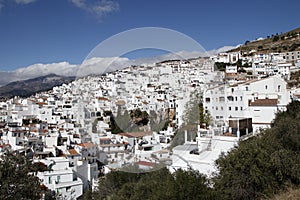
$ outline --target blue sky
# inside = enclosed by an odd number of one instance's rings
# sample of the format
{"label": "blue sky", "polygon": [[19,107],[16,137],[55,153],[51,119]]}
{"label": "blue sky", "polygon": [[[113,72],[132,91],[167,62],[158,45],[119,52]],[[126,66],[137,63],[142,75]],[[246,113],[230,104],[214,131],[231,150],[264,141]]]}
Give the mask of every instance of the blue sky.
{"label": "blue sky", "polygon": [[183,1],[171,0],[95,0],[0,0],[0,71],[8,71],[38,63],[49,63],[65,61],[75,64],[81,63],[92,49],[102,41],[116,34],[129,29],[143,27],[160,27],[169,28],[184,33],[197,41],[207,50],[213,49],[228,45],[236,45],[256,38],[287,31],[299,27],[300,11],[299,13],[300,1],[296,0],[268,0],[264,1],[254,0],[249,1],[233,0],[212,0],[208,1],[200,0]]}

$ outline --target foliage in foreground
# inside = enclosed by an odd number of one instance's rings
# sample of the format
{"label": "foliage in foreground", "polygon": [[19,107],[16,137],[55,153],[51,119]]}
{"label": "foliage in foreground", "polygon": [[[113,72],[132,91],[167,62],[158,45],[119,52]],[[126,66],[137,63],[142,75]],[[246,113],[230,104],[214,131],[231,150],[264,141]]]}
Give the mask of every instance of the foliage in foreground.
{"label": "foliage in foreground", "polygon": [[223,154],[216,162],[218,168],[220,172],[218,176],[214,179],[215,184],[214,188],[226,199],[258,199],[271,196],[279,191],[284,189],[291,185],[296,187],[300,186],[300,113],[300,102],[293,102],[287,106],[287,111],[278,113],[275,120],[272,128],[263,132],[259,136],[251,138],[245,141],[240,142],[239,146],[226,155]]}
{"label": "foliage in foreground", "polygon": [[178,170],[172,175],[167,168],[163,168],[152,172],[135,174],[118,171],[109,173],[105,178],[101,179],[99,187],[99,191],[92,194],[94,199],[114,199],[118,200],[127,199],[137,200],[142,199],[155,199],[159,200],[164,199],[209,199],[218,199],[216,193],[208,185],[208,181],[205,176],[195,171],[188,171]]}
{"label": "foliage in foreground", "polygon": [[34,176],[33,172],[37,171],[38,169],[31,161],[24,156],[19,154],[15,154],[7,152],[1,157],[0,164],[0,199],[5,200],[13,200],[18,199],[22,200],[29,199],[33,200],[37,199],[37,200],[41,198],[42,192],[40,188],[40,183],[38,178]]}

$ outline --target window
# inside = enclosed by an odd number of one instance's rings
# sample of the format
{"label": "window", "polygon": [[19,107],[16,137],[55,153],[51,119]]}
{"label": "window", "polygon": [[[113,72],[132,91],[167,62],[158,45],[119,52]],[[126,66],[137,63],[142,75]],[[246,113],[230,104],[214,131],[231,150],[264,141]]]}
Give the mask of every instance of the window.
{"label": "window", "polygon": [[231,88],[231,92],[234,92],[234,88]]}
{"label": "window", "polygon": [[244,100],[243,99],[242,95],[241,97],[240,95],[240,101]]}
{"label": "window", "polygon": [[278,84],[278,92],[280,92],[281,88],[280,84],[279,86]]}
{"label": "window", "polygon": [[220,109],[223,111],[223,107],[222,105]]}
{"label": "window", "polygon": [[267,86],[266,84],[265,87],[266,91],[268,87]]}
{"label": "window", "polygon": [[238,111],[238,107],[235,107],[235,111]]}
{"label": "window", "polygon": [[229,111],[231,111],[231,107],[229,107]]}
{"label": "window", "polygon": [[237,99],[239,98],[235,97],[235,101],[237,101]]}
{"label": "window", "polygon": [[216,105],[216,110],[218,110],[218,107]]}
{"label": "window", "polygon": [[240,107],[241,112],[243,109],[243,107]]}
{"label": "window", "polygon": [[226,101],[225,100],[225,98],[223,97],[219,97],[219,101],[222,102]]}
{"label": "window", "polygon": [[233,101],[234,100],[233,96],[229,96],[227,97],[228,101]]}
{"label": "window", "polygon": [[206,98],[205,100],[208,104],[210,102],[210,98]]}

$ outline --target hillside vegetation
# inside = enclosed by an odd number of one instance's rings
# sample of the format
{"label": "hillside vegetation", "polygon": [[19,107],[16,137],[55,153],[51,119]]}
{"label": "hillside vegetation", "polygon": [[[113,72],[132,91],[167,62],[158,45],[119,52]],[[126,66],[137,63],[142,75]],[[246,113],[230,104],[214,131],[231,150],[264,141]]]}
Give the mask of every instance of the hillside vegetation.
{"label": "hillside vegetation", "polygon": [[255,50],[258,52],[257,53],[278,52],[283,52],[300,50],[300,28],[298,28],[291,31],[284,33],[280,34],[276,33],[269,36],[268,35],[266,39],[251,41],[245,41],[245,43],[239,47],[234,49],[232,49],[227,52],[237,52],[235,51],[250,52],[251,50]]}

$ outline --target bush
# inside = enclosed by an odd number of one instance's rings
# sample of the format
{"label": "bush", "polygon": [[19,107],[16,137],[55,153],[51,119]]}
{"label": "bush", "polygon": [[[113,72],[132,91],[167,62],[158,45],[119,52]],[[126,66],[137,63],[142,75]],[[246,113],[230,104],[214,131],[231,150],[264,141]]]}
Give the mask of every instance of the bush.
{"label": "bush", "polygon": [[219,173],[215,178],[215,188],[226,199],[259,199],[263,197],[270,196],[282,189],[291,184],[296,187],[300,186],[300,126],[299,122],[300,118],[300,102],[293,102],[287,106],[287,111],[278,113],[274,121],[273,127],[261,133],[261,135],[249,139],[240,143],[239,146],[234,149],[226,155],[223,154],[216,162]]}

